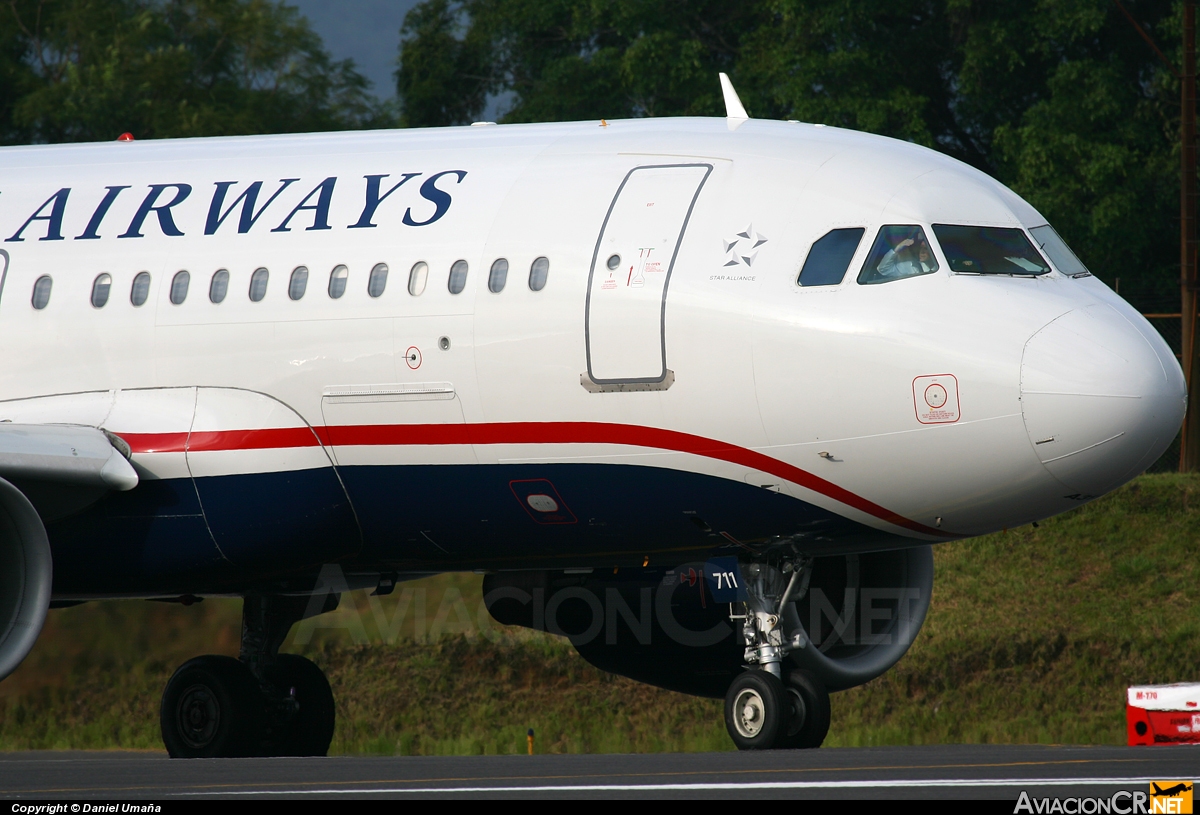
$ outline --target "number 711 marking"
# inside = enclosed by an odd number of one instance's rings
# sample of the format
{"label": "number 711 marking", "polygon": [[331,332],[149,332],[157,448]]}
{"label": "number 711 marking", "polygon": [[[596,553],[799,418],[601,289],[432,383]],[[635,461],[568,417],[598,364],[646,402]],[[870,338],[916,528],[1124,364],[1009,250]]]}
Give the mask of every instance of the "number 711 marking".
{"label": "number 711 marking", "polygon": [[734,572],[716,572],[715,575],[717,582],[717,589],[726,588],[739,588]]}

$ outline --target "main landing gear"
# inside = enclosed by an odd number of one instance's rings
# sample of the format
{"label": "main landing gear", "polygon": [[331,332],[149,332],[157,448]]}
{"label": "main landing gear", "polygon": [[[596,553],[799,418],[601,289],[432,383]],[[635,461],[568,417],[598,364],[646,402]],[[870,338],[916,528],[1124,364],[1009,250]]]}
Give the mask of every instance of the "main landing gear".
{"label": "main landing gear", "polygon": [[831,723],[829,693],[819,678],[809,671],[785,668],[786,654],[811,646],[792,603],[805,594],[811,574],[811,561],[792,559],[777,563],[757,562],[744,565],[742,571],[748,597],[742,605],[742,614],[732,614],[730,619],[741,620],[745,651],[746,670],[731,683],[725,698],[725,722],[730,736],[740,750],[820,747]]}
{"label": "main landing gear", "polygon": [[212,655],[198,657],[183,664],[170,679],[163,694],[160,717],[163,741],[172,758],[262,756],[325,756],[334,733],[335,709],[331,688],[320,668],[302,656],[277,653],[292,625],[303,617],[310,598],[257,595],[245,596],[240,658]]}

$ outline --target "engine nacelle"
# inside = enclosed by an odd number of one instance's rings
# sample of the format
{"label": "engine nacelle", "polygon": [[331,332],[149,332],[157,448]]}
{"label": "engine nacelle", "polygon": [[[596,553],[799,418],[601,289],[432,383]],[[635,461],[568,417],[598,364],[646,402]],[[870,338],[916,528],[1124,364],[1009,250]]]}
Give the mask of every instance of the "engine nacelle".
{"label": "engine nacelle", "polygon": [[45,528],[36,510],[23,493],[6,480],[0,479],[0,680],[12,673],[29,653],[37,639],[45,621],[51,597],[52,581],[52,557]]}
{"label": "engine nacelle", "polygon": [[932,547],[925,547],[852,555],[816,558],[807,594],[785,611],[785,615],[797,614],[792,623],[802,625],[812,643],[788,655],[793,663],[818,675],[829,690],[842,690],[861,685],[885,673],[906,653],[923,624],[930,602],[934,576]]}
{"label": "engine nacelle", "polygon": [[[745,645],[739,627],[729,620],[730,604],[714,600],[703,562],[686,564],[669,570],[627,569],[609,573],[597,570],[587,574],[552,571],[504,572],[486,575],[483,585],[485,602],[494,619],[503,624],[524,626],[568,637],[581,655],[598,668],[649,684],[694,695],[722,698],[733,678],[743,670]],[[931,547],[816,558],[807,593],[783,612],[785,627],[790,633],[803,629],[810,643],[788,655],[793,664],[814,672],[833,691],[864,684],[887,671],[903,656],[919,631],[929,606],[933,576]]]}

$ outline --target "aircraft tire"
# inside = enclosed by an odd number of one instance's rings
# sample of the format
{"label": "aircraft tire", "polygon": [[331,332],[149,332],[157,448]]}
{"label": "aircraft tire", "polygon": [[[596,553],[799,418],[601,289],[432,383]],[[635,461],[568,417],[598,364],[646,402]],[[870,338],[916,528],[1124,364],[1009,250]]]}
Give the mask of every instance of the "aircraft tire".
{"label": "aircraft tire", "polygon": [[784,730],[791,711],[791,702],[780,679],[770,672],[758,670],[747,670],[737,676],[731,684],[725,698],[725,720],[728,733],[739,750],[760,750],[773,749]]}
{"label": "aircraft tire", "polygon": [[163,694],[160,717],[163,742],[171,758],[241,757],[257,754],[263,731],[264,709],[261,692],[248,668],[238,660],[227,656],[207,655],[195,658],[183,664],[171,677]]}
{"label": "aircraft tire", "polygon": [[792,708],[792,716],[782,729],[775,746],[785,749],[808,749],[820,747],[828,732],[831,719],[830,695],[821,680],[813,673],[803,670],[792,670],[786,675],[785,690]]}
{"label": "aircraft tire", "polygon": [[334,698],[329,683],[320,668],[311,661],[301,656],[292,654],[279,654],[275,663],[267,672],[267,679],[282,693],[287,696],[293,688],[299,708],[287,723],[274,734],[267,746],[266,754],[276,756],[326,756],[332,740],[336,715]]}

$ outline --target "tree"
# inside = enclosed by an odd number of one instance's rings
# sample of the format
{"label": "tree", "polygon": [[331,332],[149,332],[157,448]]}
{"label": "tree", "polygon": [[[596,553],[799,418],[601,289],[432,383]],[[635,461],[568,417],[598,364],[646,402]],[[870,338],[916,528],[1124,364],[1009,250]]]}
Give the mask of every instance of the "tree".
{"label": "tree", "polygon": [[333,62],[308,24],[295,10],[274,0],[11,0],[0,14],[18,57],[7,64],[16,74],[17,99],[0,97],[3,116],[12,122],[8,138],[44,142],[109,140],[126,131],[148,138],[328,130],[370,126],[387,120],[366,92],[366,80],[354,70],[352,62]]}
{"label": "tree", "polygon": [[398,93],[404,101],[400,121],[402,127],[417,127],[469,123],[484,108],[488,91],[494,85],[489,44],[476,35],[459,40],[460,27],[457,15],[447,0],[430,0],[416,7],[406,16],[401,32],[403,46],[396,76]]}
{"label": "tree", "polygon": [[418,119],[424,125],[458,124],[480,114],[489,93],[511,94],[512,104],[504,117],[507,122],[549,121],[609,117],[716,114],[723,104],[715,73],[734,68],[741,34],[753,30],[766,4],[758,0],[730,3],[717,0],[610,0],[467,0],[452,4],[445,0],[428,0],[410,12],[409,21],[439,19],[439,25],[427,33],[414,22],[406,21],[398,79],[399,96],[406,116],[416,109],[434,111],[414,89],[432,88],[437,77],[455,75],[454,64],[465,57],[473,65],[455,99],[455,87],[446,82],[439,87],[445,113]]}
{"label": "tree", "polygon": [[[718,115],[723,112],[716,72],[730,73],[751,115],[762,118],[791,118],[884,134],[932,147],[992,174],[1035,203],[1093,269],[1108,280],[1121,275],[1123,292],[1164,290],[1176,284],[1178,84],[1113,0],[749,0],[737,3],[671,0],[428,0],[413,10],[403,45],[398,87],[410,124],[435,125],[467,122],[481,112],[490,93],[508,96],[507,122],[679,115]],[[1179,41],[1179,0],[1122,0],[1122,6],[1163,46]]]}
{"label": "tree", "polygon": [[[946,152],[997,177],[1033,203],[1059,230],[1087,264],[1109,281],[1122,276],[1123,292],[1145,297],[1177,285],[1178,85],[1113,0],[939,0],[893,0],[887,3],[858,0],[778,0],[778,24],[761,28],[739,64],[751,85],[791,118],[850,127],[906,139]],[[1178,4],[1165,0],[1124,0],[1123,4],[1163,45],[1179,42]]]}

